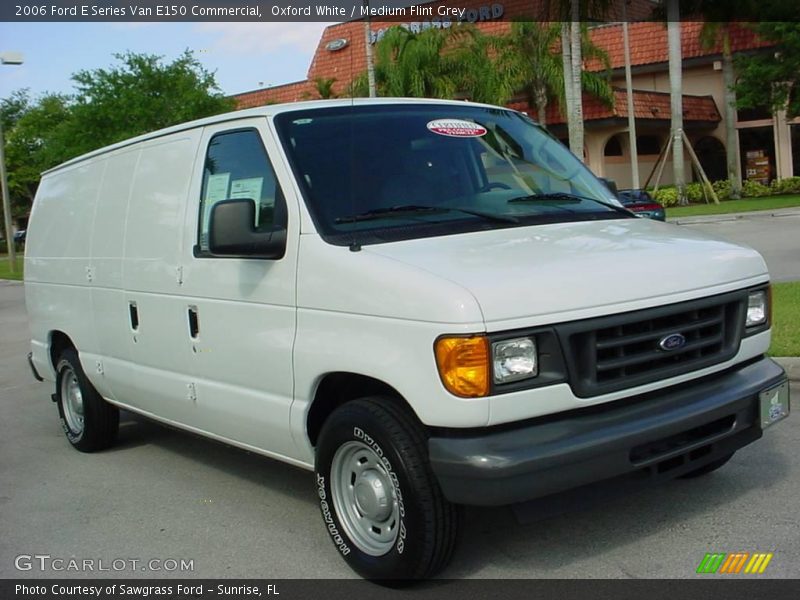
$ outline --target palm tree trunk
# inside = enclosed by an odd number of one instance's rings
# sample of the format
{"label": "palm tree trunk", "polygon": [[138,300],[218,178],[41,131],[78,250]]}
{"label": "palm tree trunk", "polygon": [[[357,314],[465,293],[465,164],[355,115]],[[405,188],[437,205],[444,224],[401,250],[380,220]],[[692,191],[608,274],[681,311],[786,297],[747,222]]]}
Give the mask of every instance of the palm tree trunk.
{"label": "palm tree trunk", "polygon": [[536,104],[538,120],[539,124],[546,127],[546,117],[547,97],[547,93],[546,89],[540,86],[535,90],[535,104]]}
{"label": "palm tree trunk", "polygon": [[722,36],[723,54],[723,60],[724,104],[724,108],[726,136],[726,149],[728,178],[730,183],[732,199],[739,199],[741,195],[742,184],[741,177],[741,168],[738,149],[738,137],[736,127],[736,97],[734,88],[735,80],[733,61],[731,50],[730,25],[723,24]]}
{"label": "palm tree trunk", "polygon": [[564,111],[567,121],[568,130],[569,134],[570,148],[573,149],[573,115],[574,93],[572,79],[571,42],[570,44],[571,28],[570,22],[565,20],[561,24],[562,62],[563,68],[564,90],[564,98],[565,102]]}
{"label": "palm tree trunk", "polygon": [[670,91],[671,99],[671,132],[673,143],[673,170],[674,182],[678,192],[678,204],[683,205],[688,204],[686,193],[686,185],[684,168],[683,135],[682,86],[682,61],[681,38],[681,25],[678,4],[678,0],[668,0],[667,5]]}
{"label": "palm tree trunk", "polygon": [[572,123],[570,130],[570,148],[577,157],[584,159],[584,135],[582,101],[582,90],[581,79],[582,69],[580,4],[579,0],[572,0],[571,7],[570,41],[571,51],[571,78],[570,82],[572,86],[573,100],[572,112],[570,116]]}

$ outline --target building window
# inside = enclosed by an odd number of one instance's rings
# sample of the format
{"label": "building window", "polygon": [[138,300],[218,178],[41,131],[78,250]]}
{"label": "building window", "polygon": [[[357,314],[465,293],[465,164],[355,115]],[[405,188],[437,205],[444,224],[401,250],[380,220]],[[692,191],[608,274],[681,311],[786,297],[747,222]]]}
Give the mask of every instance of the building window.
{"label": "building window", "polygon": [[701,138],[694,143],[694,150],[707,177],[712,181],[727,179],[727,164],[726,151],[724,146],[718,139],[711,136],[706,136]]}
{"label": "building window", "polygon": [[658,138],[653,135],[639,135],[636,140],[637,151],[638,155],[659,155],[661,151],[661,146]]}
{"label": "building window", "polygon": [[623,156],[623,150],[621,142],[618,135],[613,135],[607,142],[605,146],[604,152],[604,156],[609,157],[619,157]]}
{"label": "building window", "polygon": [[773,117],[770,107],[758,107],[756,108],[741,108],[737,110],[737,121],[741,123],[742,122],[765,120],[771,120]]}

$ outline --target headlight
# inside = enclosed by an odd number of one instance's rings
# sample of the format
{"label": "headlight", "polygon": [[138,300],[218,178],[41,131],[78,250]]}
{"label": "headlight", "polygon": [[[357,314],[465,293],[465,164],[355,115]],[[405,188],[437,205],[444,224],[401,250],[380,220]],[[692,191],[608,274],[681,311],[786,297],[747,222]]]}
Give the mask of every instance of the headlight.
{"label": "headlight", "polygon": [[759,290],[750,293],[748,297],[748,303],[746,319],[746,327],[752,327],[766,323],[768,316],[768,295],[767,290]]}
{"label": "headlight", "polygon": [[495,383],[506,383],[537,376],[538,372],[537,350],[535,340],[529,337],[525,337],[497,342],[493,344],[493,376]]}

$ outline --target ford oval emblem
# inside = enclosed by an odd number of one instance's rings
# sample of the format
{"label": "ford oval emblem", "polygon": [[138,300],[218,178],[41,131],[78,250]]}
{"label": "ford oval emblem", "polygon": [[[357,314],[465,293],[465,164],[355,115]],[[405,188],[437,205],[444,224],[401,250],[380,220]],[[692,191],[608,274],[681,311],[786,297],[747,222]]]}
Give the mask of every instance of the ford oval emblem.
{"label": "ford oval emblem", "polygon": [[686,339],[681,333],[674,333],[666,336],[661,339],[658,344],[659,348],[667,352],[677,350],[685,346],[686,344]]}
{"label": "ford oval emblem", "polygon": [[343,38],[339,38],[331,41],[326,46],[326,50],[333,52],[340,50],[344,48],[348,45],[348,40]]}

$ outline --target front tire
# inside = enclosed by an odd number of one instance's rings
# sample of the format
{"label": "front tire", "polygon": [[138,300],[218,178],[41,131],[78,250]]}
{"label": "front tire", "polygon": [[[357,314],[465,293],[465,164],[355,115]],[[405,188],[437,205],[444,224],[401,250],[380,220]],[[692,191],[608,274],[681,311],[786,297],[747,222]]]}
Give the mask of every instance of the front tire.
{"label": "front tire", "polygon": [[334,544],[351,568],[367,579],[390,580],[412,580],[433,576],[447,566],[455,547],[460,516],[459,509],[444,498],[428,462],[426,437],[422,428],[404,409],[393,404],[391,399],[372,397],[349,402],[334,411],[323,426],[318,442],[316,461],[316,478],[323,520]]}
{"label": "front tire", "polygon": [[116,439],[119,423],[119,410],[104,400],[85,376],[77,351],[70,348],[63,351],[57,363],[56,398],[61,424],[67,438],[74,448],[83,452],[93,452],[105,449],[112,445]]}

